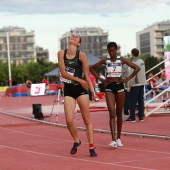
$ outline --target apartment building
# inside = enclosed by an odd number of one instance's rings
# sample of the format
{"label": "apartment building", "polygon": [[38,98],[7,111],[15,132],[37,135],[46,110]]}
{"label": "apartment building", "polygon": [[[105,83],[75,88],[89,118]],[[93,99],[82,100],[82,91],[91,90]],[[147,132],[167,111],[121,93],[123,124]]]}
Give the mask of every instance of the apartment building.
{"label": "apartment building", "polygon": [[43,47],[36,46],[36,51],[37,61],[40,61],[49,62],[49,50],[48,49],[44,49]]}
{"label": "apartment building", "polygon": [[157,22],[148,27],[143,30],[136,33],[136,38],[137,48],[140,49],[140,53],[146,57],[149,56],[153,56],[159,58],[163,58],[164,56],[164,43],[163,38],[165,35],[167,30],[170,29],[170,20],[165,21]]}
{"label": "apartment building", "polygon": [[91,54],[99,58],[102,58],[107,56],[107,50],[108,36],[108,32],[104,32],[103,29],[94,27],[83,27],[81,28],[75,28],[64,34],[62,36],[60,39],[60,48],[63,50],[67,48],[68,46],[68,39],[71,34],[76,33],[80,35],[81,37],[81,44],[79,48],[81,50],[87,54],[87,55]]}
{"label": "apartment building", "polygon": [[15,64],[23,63],[36,62],[37,60],[36,56],[35,37],[34,31],[27,32],[25,28],[15,27],[8,26],[10,27],[5,27],[0,29],[0,61],[7,62],[8,60],[8,54],[10,54],[10,59],[11,63],[17,63]]}

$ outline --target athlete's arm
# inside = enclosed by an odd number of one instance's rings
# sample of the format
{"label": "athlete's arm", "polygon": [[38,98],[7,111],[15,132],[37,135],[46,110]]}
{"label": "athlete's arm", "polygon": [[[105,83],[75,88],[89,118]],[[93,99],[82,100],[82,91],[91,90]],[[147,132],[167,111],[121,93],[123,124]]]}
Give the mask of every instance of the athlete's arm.
{"label": "athlete's arm", "polygon": [[125,83],[129,81],[131,79],[140,71],[140,67],[133,63],[123,57],[121,57],[122,64],[126,64],[127,65],[133,69],[134,69],[134,70],[130,75],[123,80],[126,80],[122,82]]}
{"label": "athlete's arm", "polygon": [[93,99],[95,95],[96,96],[92,83],[90,79],[90,75],[88,62],[87,57],[85,53],[80,51],[80,53],[79,58],[82,63],[83,69],[83,70],[87,84],[88,84],[88,88],[89,88],[93,96]]}
{"label": "athlete's arm", "polygon": [[101,66],[106,64],[106,58],[104,58],[102,59],[93,65],[89,67],[91,68],[89,69],[92,74],[100,81],[105,84],[106,83],[106,79],[101,78],[97,73],[96,70],[97,68],[101,67]]}

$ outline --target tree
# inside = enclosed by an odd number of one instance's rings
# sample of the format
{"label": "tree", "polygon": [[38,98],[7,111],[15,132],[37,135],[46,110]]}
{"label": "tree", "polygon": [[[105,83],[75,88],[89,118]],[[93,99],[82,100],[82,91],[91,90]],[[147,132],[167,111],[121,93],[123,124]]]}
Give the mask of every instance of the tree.
{"label": "tree", "polygon": [[[23,84],[25,84],[26,80],[30,78],[33,83],[40,83],[42,80],[44,76],[44,74],[52,70],[57,67],[59,65],[51,62],[46,62],[40,61],[42,62],[33,63],[33,62],[26,64],[19,64],[17,67],[15,64],[11,64],[11,74],[13,82],[12,85]],[[0,75],[1,79],[0,86],[9,85],[9,79],[8,66],[8,62],[2,63],[4,62],[0,62]],[[52,82],[54,78],[51,78]]]}

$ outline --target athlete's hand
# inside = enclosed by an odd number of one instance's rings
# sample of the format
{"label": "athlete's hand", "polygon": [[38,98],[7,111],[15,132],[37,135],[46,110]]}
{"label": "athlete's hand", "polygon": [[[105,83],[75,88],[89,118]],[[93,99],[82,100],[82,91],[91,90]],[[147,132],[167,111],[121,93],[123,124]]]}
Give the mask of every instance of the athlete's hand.
{"label": "athlete's hand", "polygon": [[79,82],[83,88],[88,91],[89,89],[89,83],[86,81],[82,79],[81,78]]}
{"label": "athlete's hand", "polygon": [[107,80],[99,77],[99,79],[98,80],[104,84],[108,83],[107,82]]}
{"label": "athlete's hand", "polygon": [[96,94],[92,94],[93,98],[93,99],[95,102],[99,102],[99,99]]}
{"label": "athlete's hand", "polygon": [[131,88],[127,88],[127,90],[126,88],[127,92],[131,92],[130,91]]}

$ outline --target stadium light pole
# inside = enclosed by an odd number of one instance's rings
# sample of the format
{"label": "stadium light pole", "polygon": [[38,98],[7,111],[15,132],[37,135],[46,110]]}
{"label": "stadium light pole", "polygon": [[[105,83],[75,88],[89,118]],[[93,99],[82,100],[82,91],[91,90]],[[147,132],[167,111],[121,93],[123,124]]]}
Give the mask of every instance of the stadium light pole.
{"label": "stadium light pole", "polygon": [[9,41],[9,34],[7,31],[7,45],[8,59],[8,66],[9,80],[9,86],[12,86],[12,81],[11,72],[11,68],[10,55]]}

